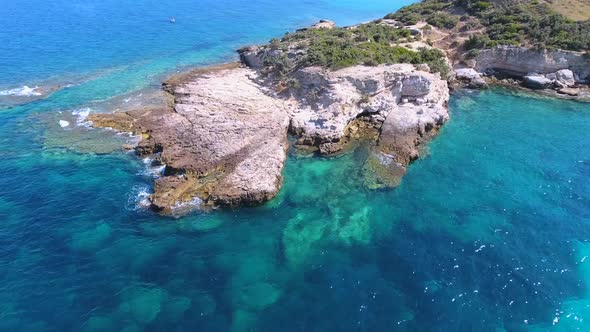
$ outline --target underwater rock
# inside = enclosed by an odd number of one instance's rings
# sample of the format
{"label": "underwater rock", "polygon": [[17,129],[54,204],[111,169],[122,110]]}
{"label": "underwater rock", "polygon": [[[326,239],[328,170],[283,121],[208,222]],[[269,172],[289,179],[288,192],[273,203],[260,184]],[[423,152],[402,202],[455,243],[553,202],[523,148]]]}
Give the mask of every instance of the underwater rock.
{"label": "underwater rock", "polygon": [[114,326],[112,319],[108,317],[104,316],[91,316],[86,323],[85,329],[84,330],[89,332],[93,331],[94,332],[105,331],[103,332],[111,331],[113,330],[113,326]]}
{"label": "underwater rock", "polygon": [[164,314],[166,315],[167,321],[171,321],[176,322],[182,320],[185,313],[187,311],[191,308],[192,302],[191,298],[184,297],[174,297],[169,299],[165,306]]}
{"label": "underwater rock", "polygon": [[275,303],[281,297],[281,290],[272,284],[264,282],[262,282],[242,287],[239,291],[239,296],[236,305],[240,307],[248,308],[250,310],[261,310]]}
{"label": "underwater rock", "polygon": [[78,232],[73,235],[70,243],[70,247],[74,250],[79,251],[87,251],[85,252],[95,251],[110,237],[112,232],[112,228],[106,223],[102,223],[94,228],[83,232]]}
{"label": "underwater rock", "polygon": [[164,256],[169,249],[173,248],[177,243],[173,239],[165,237],[157,240],[145,237],[133,236],[122,238],[97,252],[96,253],[97,260],[101,265],[116,268],[133,271],[135,273],[140,274],[151,269],[153,264]]}
{"label": "underwater rock", "polygon": [[232,275],[230,282],[231,298],[236,299],[235,292],[249,285],[262,281],[268,280],[269,276],[276,275],[277,262],[274,257],[261,250],[253,252],[251,251],[247,254],[225,253],[217,256],[214,262],[218,268],[225,270]]}
{"label": "underwater rock", "polygon": [[123,293],[123,297],[124,301],[119,308],[122,313],[130,315],[137,323],[144,325],[150,323],[156,319],[162,310],[162,307],[168,295],[165,290],[158,288],[135,287]]}
{"label": "underwater rock", "polygon": [[299,213],[288,222],[283,232],[283,239],[284,253],[288,262],[291,267],[296,267],[301,265],[312,253],[316,243],[322,239],[328,230],[329,223],[315,215],[311,215]]}
{"label": "underwater rock", "polygon": [[193,301],[195,307],[199,310],[200,314],[204,316],[213,314],[216,310],[216,306],[217,306],[215,299],[210,295],[206,294],[197,294],[199,295],[195,297]]}
{"label": "underwater rock", "polygon": [[243,310],[237,309],[239,310],[234,311],[232,315],[232,325],[231,332],[244,332],[251,331],[251,327],[255,324],[256,320],[256,314]]}
{"label": "underwater rock", "polygon": [[434,294],[440,291],[442,288],[441,283],[436,280],[429,280],[424,283],[424,293],[430,294]]}
{"label": "underwater rock", "polygon": [[338,241],[344,243],[345,245],[360,244],[368,244],[370,241],[372,232],[370,220],[370,216],[372,212],[369,207],[364,207],[350,216],[345,222],[342,220],[335,220],[333,227],[337,237]]}
{"label": "underwater rock", "polygon": [[[79,120],[81,116],[75,112],[49,112],[36,114],[32,114],[30,117],[35,120],[32,130],[39,130],[42,134],[42,139],[43,147],[48,151],[58,152],[62,150],[72,151],[83,154],[109,154],[121,150],[121,145],[127,143],[131,138],[126,135],[113,135],[113,133],[105,130],[88,130],[84,121]],[[39,124],[40,128],[34,128]]]}
{"label": "underwater rock", "polygon": [[139,332],[141,331],[140,327],[135,324],[132,324],[128,325],[121,330],[121,332]]}
{"label": "underwater rock", "polygon": [[401,183],[401,179],[406,171],[406,167],[401,163],[396,161],[395,155],[376,150],[371,152],[367,158],[363,168],[364,174],[364,185],[370,189],[376,189],[392,187],[396,187]]}
{"label": "underwater rock", "polygon": [[586,291],[581,297],[569,298],[562,302],[559,309],[556,309],[552,323],[538,324],[532,325],[530,331],[579,331],[588,331],[590,328],[590,320],[588,320],[590,308],[590,244],[585,242],[577,242],[575,245],[576,273],[582,286]]}

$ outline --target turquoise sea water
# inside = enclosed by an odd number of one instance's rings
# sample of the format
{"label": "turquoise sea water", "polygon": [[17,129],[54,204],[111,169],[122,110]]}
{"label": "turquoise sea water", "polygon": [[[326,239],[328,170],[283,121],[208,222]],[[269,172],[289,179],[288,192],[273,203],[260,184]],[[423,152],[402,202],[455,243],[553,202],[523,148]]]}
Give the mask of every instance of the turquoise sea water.
{"label": "turquoise sea water", "polygon": [[[402,5],[396,2],[326,1],[315,2],[165,1],[113,2],[115,1],[27,1],[2,3],[0,27],[0,69],[0,91],[23,87],[73,85],[26,104],[2,95],[5,107],[0,115],[0,331],[504,331],[590,331],[590,134],[590,105],[517,94],[498,89],[481,92],[456,91],[451,98],[451,120],[429,146],[425,157],[412,165],[401,186],[395,190],[369,191],[363,188],[361,168],[366,151],[363,147],[336,159],[303,158],[292,152],[286,165],[284,187],[278,197],[263,207],[196,213],[178,220],[160,217],[140,207],[143,194],[149,192],[153,173],[142,161],[118,148],[129,138],[106,131],[86,129],[80,114],[126,104],[124,100],[139,99],[166,74],[187,65],[212,63],[235,58],[231,50],[329,16],[344,25],[377,17]],[[177,17],[176,26],[167,23],[170,15]],[[71,122],[64,129],[58,120]]]}

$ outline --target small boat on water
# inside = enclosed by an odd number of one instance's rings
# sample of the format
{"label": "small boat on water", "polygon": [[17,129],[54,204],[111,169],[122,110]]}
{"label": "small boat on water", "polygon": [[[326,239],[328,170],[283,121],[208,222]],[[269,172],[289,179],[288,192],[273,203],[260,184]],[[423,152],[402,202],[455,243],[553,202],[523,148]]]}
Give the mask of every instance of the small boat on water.
{"label": "small boat on water", "polygon": [[170,23],[175,23],[176,21],[174,17],[172,16],[170,19]]}

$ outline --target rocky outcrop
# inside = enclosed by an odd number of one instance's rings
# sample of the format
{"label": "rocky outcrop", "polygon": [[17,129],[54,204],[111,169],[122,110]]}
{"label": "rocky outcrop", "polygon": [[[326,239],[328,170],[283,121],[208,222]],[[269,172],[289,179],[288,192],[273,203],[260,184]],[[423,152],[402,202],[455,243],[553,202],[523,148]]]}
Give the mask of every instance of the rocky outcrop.
{"label": "rocky outcrop", "polygon": [[479,54],[475,59],[475,69],[480,72],[496,71],[513,76],[522,77],[531,73],[544,74],[555,73],[564,69],[568,69],[572,71],[577,82],[583,82],[587,81],[590,75],[590,58],[579,52],[575,52],[559,50],[538,50],[515,46],[499,46],[491,49],[481,50]]}
{"label": "rocky outcrop", "polygon": [[309,29],[333,29],[335,26],[335,22],[334,22],[330,20],[320,20],[320,21],[311,26]]}
{"label": "rocky outcrop", "polygon": [[[370,154],[365,164],[365,184],[372,189],[397,186],[401,181],[401,177],[405,174],[408,164],[419,157],[421,149],[434,136],[449,117],[448,109],[449,93],[447,82],[432,74],[420,72],[412,75],[412,79],[403,80],[406,89],[402,88],[402,103],[389,112],[382,126],[377,146]],[[423,82],[428,82],[428,89],[423,90],[421,95],[416,95],[415,91],[421,91]],[[404,95],[403,91],[411,91],[411,95]]]}
{"label": "rocky outcrop", "polygon": [[488,81],[497,84],[513,88],[519,88],[523,87],[535,90],[548,96],[588,101],[590,100],[590,89],[587,85],[590,81],[590,57],[583,53],[570,51],[533,49],[519,46],[498,46],[494,48],[481,50],[474,59],[462,60],[457,66],[468,65],[468,69],[455,69],[457,81],[465,83],[471,87],[477,87],[469,77],[474,72],[489,77]]}
{"label": "rocky outcrop", "polygon": [[[196,198],[207,204],[232,206],[262,203],[272,198],[280,188],[282,180],[281,172],[286,158],[288,128],[298,139],[298,144],[317,149],[320,153],[329,154],[341,150],[348,142],[348,135],[361,127],[356,123],[361,116],[375,128],[383,126],[377,152],[391,157],[402,170],[419,155],[418,147],[426,142],[447,119],[448,87],[439,75],[417,70],[412,64],[398,64],[372,67],[358,66],[332,71],[317,67],[304,68],[294,74],[301,84],[287,96],[278,94],[264,84],[257,72],[249,68],[229,67],[197,71],[169,81],[164,87],[174,98],[174,107],[168,110],[142,110],[119,113],[95,115],[90,119],[96,126],[109,127],[142,135],[142,139],[136,149],[140,155],[155,155],[158,161],[166,166],[163,176],[155,180],[154,193],[150,199],[154,209],[170,214]],[[399,180],[402,175],[396,168],[366,168],[369,173],[382,172],[380,178],[391,176]],[[375,180],[390,187],[397,183],[389,181]]]}
{"label": "rocky outcrop", "polygon": [[[573,72],[571,70],[567,69],[563,69],[556,72],[555,73],[555,81],[560,85],[563,87],[570,87],[575,85],[576,83],[575,76]],[[549,74],[545,76],[549,78]]]}
{"label": "rocky outcrop", "polygon": [[384,65],[374,67],[356,66],[334,71],[316,67],[303,68],[294,75],[299,81],[300,87],[294,91],[292,99],[297,106],[291,109],[291,130],[298,138],[298,144],[317,146],[320,152],[332,153],[341,149],[347,126],[355,119],[362,115],[377,123],[382,123],[387,115],[400,101],[405,94],[412,97],[425,95],[430,90],[430,82],[418,73],[413,65],[404,64]]}
{"label": "rocky outcrop", "polygon": [[472,68],[459,68],[455,70],[455,77],[459,82],[464,83],[467,87],[472,88],[483,88],[487,87],[487,83],[485,81],[477,71]]}
{"label": "rocky outcrop", "polygon": [[536,74],[530,74],[532,75],[527,75],[523,77],[523,81],[525,85],[526,86],[532,89],[545,89],[551,87],[553,80],[549,79],[542,75]]}
{"label": "rocky outcrop", "polygon": [[[353,121],[361,116],[380,127],[383,122],[387,123],[386,118],[397,112],[403,112],[404,107],[418,107],[430,111],[436,105],[442,106],[436,110],[443,112],[447,118],[448,87],[446,81],[441,79],[439,75],[417,70],[414,65],[406,64],[372,66],[355,66],[336,71],[331,71],[317,67],[304,68],[295,75],[300,83],[300,87],[292,99],[297,106],[289,110],[291,118],[291,132],[297,136],[299,144],[318,147],[320,153],[328,154],[341,150],[347,142],[347,128]],[[406,166],[412,158],[404,158],[403,162]],[[417,120],[414,124],[417,132],[420,125]],[[406,154],[405,148],[400,148],[399,153]]]}
{"label": "rocky outcrop", "polygon": [[253,70],[242,68],[201,71],[184,78],[185,82],[167,85],[167,89],[176,99],[172,110],[140,111],[95,116],[92,120],[95,124],[141,133],[143,138],[136,150],[142,155],[156,155],[159,161],[166,166],[164,175],[156,180],[151,201],[154,209],[173,215],[174,209],[197,198],[211,204],[231,206],[262,203],[272,198],[280,188],[282,181],[281,172],[286,158],[288,117],[282,100],[269,97],[261,86],[252,81],[257,75]]}
{"label": "rocky outcrop", "polygon": [[260,47],[255,45],[251,45],[238,49],[237,51],[240,57],[240,62],[251,68],[256,70],[264,68],[264,61],[263,57],[259,55]]}
{"label": "rocky outcrop", "polygon": [[[177,214],[187,204],[196,200],[208,205],[234,206],[260,204],[274,197],[280,189],[288,145],[287,132],[294,134],[298,146],[326,155],[341,151],[352,141],[364,137],[379,141],[365,168],[370,189],[397,185],[408,164],[419,156],[420,147],[427,142],[448,118],[447,104],[449,97],[447,82],[437,74],[430,74],[426,65],[399,64],[372,66],[357,65],[334,71],[321,67],[297,67],[288,74],[289,84],[285,84],[285,76],[279,79],[266,69],[265,56],[274,49],[254,46],[239,50],[241,63],[193,71],[173,77],[163,85],[174,101],[169,109],[141,110],[110,114],[94,115],[90,119],[97,126],[108,127],[141,135],[142,139],[135,149],[141,156],[154,156],[157,162],[166,166],[163,175],[155,180],[154,191],[150,198],[153,208],[165,214]],[[323,21],[310,29],[330,28],[334,23]],[[380,162],[370,163],[371,158],[377,158]]]}

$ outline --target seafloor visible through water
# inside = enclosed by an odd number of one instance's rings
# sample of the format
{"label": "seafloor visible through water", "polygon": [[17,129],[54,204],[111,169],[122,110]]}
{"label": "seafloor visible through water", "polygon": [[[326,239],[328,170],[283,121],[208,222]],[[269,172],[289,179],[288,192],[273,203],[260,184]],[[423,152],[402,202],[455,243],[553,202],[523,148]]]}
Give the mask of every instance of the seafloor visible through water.
{"label": "seafloor visible through water", "polygon": [[[291,151],[284,173],[285,183],[278,197],[262,207],[192,214],[179,220],[160,217],[142,208],[156,170],[119,147],[130,138],[85,127],[84,116],[87,112],[122,107],[143,98],[165,73],[185,64],[221,61],[239,44],[267,39],[285,29],[306,24],[323,17],[342,19],[344,24],[376,17],[402,5],[378,0],[368,8],[360,1],[257,3],[234,1],[196,4],[189,1],[142,2],[143,7],[111,1],[61,1],[59,6],[34,0],[10,1],[1,9],[0,40],[9,46],[0,49],[0,74],[5,108],[0,116],[0,331],[547,331],[590,331],[590,104],[536,97],[498,89],[480,92],[456,91],[450,99],[451,120],[427,149],[424,157],[412,165],[399,188],[372,192],[363,187],[364,146],[337,158],[302,157]],[[44,88],[43,84],[59,86],[53,94],[34,95],[21,86]],[[176,28],[194,32],[191,38],[171,28],[165,16],[176,15]],[[57,29],[59,19],[74,26],[88,24],[92,29]],[[49,31],[26,20],[30,16],[49,21]],[[86,37],[105,44],[89,51]],[[112,26],[132,24],[133,29],[114,31]],[[54,33],[64,35],[60,41],[73,49],[62,49]]]}

